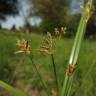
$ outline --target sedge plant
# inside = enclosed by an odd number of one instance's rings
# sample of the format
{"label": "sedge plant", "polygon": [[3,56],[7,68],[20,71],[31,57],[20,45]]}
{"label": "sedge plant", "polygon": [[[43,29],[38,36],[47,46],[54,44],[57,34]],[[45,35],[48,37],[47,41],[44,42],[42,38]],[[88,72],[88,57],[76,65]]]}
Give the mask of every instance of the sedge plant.
{"label": "sedge plant", "polygon": [[64,81],[61,93],[61,96],[72,96],[70,95],[71,91],[72,84],[74,73],[76,66],[77,61],[80,49],[81,43],[83,39],[84,36],[87,23],[92,13],[92,8],[93,8],[92,4],[92,0],[89,0],[86,4],[84,8],[83,7],[83,12],[82,13],[80,22],[78,27],[77,32],[73,46],[71,54],[69,60],[66,72]]}
{"label": "sedge plant", "polygon": [[40,80],[40,81],[42,84],[47,95],[48,96],[50,96],[50,93],[47,87],[46,83],[42,77],[37,67],[35,62],[34,61],[34,56],[32,52],[31,43],[30,41],[23,39],[21,40],[17,39],[17,44],[19,48],[20,49],[16,51],[15,54],[17,54],[22,53],[28,57],[31,62],[32,66],[35,70]]}
{"label": "sedge plant", "polygon": [[[59,96],[59,84],[58,80],[57,71],[55,60],[54,55],[55,47],[54,49],[55,45],[56,44],[54,44],[52,36],[50,32],[47,32],[47,36],[44,38],[43,42],[39,51],[44,54],[48,54],[50,57],[50,59],[52,62],[53,74],[55,79],[56,91],[57,96]],[[54,45],[54,46],[53,47],[53,45]]]}
{"label": "sedge plant", "polygon": [[[83,39],[84,36],[87,23],[92,13],[92,8],[93,8],[92,4],[92,0],[88,0],[88,2],[86,3],[82,13],[81,18],[78,29],[77,28],[77,33],[75,39],[72,50],[69,60],[68,65],[66,71],[65,78],[63,83],[62,90],[60,91],[57,73],[56,66],[53,53],[54,53],[54,50],[52,46],[52,38],[50,33],[48,31],[47,36],[48,37],[44,40],[45,44],[41,46],[40,50],[38,51],[43,52],[49,54],[51,58],[53,67],[54,75],[56,83],[57,91],[56,89],[57,96],[71,96],[71,91],[72,85],[74,74],[75,68],[76,70],[76,65],[80,49],[81,43]],[[51,96],[50,92],[47,89],[46,83],[45,82],[39,72],[36,66],[36,65],[33,60],[33,55],[30,55],[31,51],[31,44],[30,42],[23,39],[21,40],[17,40],[17,44],[20,48],[20,50],[16,51],[15,54],[20,53],[24,53],[24,54],[26,53],[31,61],[42,83],[42,85],[43,85],[48,96]],[[18,89],[14,88],[7,84],[2,81],[0,81],[0,87],[4,88],[5,89],[16,96],[28,96],[23,92],[19,91]]]}

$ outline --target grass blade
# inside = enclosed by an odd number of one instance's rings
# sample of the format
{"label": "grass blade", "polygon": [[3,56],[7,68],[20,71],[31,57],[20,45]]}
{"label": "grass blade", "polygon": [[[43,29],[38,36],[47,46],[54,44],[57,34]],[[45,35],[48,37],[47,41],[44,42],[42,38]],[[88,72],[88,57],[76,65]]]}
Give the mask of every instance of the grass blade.
{"label": "grass blade", "polygon": [[14,88],[6,83],[2,81],[0,81],[0,87],[6,90],[15,96],[28,96],[23,92],[22,92],[19,90],[15,88]]}

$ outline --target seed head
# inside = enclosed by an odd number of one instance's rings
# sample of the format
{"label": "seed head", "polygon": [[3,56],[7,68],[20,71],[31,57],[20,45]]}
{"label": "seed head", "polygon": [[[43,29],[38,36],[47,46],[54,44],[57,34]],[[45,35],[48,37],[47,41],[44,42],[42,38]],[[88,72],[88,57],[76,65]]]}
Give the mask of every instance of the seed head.
{"label": "seed head", "polygon": [[17,39],[17,43],[16,44],[19,48],[19,50],[15,52],[15,54],[22,53],[30,54],[31,50],[31,42],[24,39],[21,40]]}
{"label": "seed head", "polygon": [[69,64],[68,67],[67,71],[67,75],[70,76],[73,74],[75,67],[75,65],[71,64]]}
{"label": "seed head", "polygon": [[41,46],[39,50],[41,53],[49,54],[53,54],[54,52],[52,44],[52,36],[50,32],[47,32],[47,36],[45,37]]}

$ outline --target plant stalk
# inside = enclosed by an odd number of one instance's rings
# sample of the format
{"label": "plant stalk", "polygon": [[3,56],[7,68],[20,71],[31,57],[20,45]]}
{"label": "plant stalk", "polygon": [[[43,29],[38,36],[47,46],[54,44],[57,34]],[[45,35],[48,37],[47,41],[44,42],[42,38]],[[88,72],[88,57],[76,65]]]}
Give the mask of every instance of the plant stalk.
{"label": "plant stalk", "polygon": [[[78,57],[81,45],[81,43],[83,39],[84,36],[87,23],[91,15],[92,4],[92,0],[89,0],[86,4],[82,14],[80,22],[78,27],[76,36],[74,42],[71,54],[69,60],[68,66],[66,72],[65,78],[62,89],[61,94],[61,96],[70,96],[72,84],[74,73],[74,68],[76,64]],[[70,76],[68,75],[71,71],[71,75]]]}
{"label": "plant stalk", "polygon": [[38,70],[38,67],[37,69],[35,62],[34,64],[33,56],[34,55],[28,57],[30,58],[30,59],[34,68],[35,68],[37,74],[40,79],[45,91],[46,92],[48,96],[50,96],[50,93],[48,89],[47,90],[47,86],[40,73]]}
{"label": "plant stalk", "polygon": [[57,73],[56,66],[54,59],[53,53],[52,55],[51,53],[51,57],[53,68],[55,80],[57,91],[57,96],[59,96],[59,86]]}

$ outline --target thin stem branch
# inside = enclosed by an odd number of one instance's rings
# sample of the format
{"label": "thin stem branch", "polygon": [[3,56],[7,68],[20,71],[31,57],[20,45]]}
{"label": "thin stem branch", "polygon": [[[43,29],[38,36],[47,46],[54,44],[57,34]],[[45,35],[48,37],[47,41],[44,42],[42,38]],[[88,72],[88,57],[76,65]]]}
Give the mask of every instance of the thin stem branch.
{"label": "thin stem branch", "polygon": [[50,93],[45,82],[42,77],[39,71],[38,72],[38,67],[37,69],[35,62],[34,64],[33,56],[34,55],[28,57],[30,58],[30,59],[34,68],[35,68],[37,74],[40,79],[45,91],[46,91],[47,95],[50,96]]}
{"label": "thin stem branch", "polygon": [[57,91],[57,96],[59,96],[59,86],[57,73],[56,66],[54,59],[53,53],[52,55],[51,53],[51,57],[53,68],[55,80]]}

